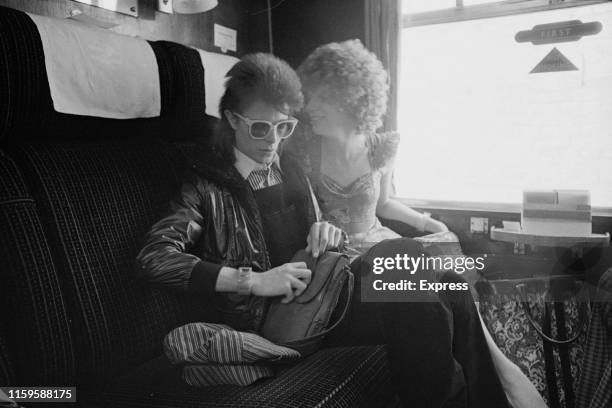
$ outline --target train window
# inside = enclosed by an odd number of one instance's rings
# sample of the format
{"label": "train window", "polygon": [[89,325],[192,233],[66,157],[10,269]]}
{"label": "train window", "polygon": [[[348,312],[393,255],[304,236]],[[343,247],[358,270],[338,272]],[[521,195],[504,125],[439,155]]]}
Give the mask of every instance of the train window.
{"label": "train window", "polygon": [[[612,2],[591,5],[446,23],[409,26],[402,29],[401,71],[399,101],[399,129],[403,136],[396,165],[395,181],[397,197],[458,202],[520,203],[523,189],[590,189],[594,207],[612,207],[612,85]],[[570,21],[600,22],[600,32],[576,40],[534,45],[530,42],[519,42],[514,38],[518,32],[531,29],[537,25]],[[551,32],[546,35],[564,35]]]}
{"label": "train window", "polygon": [[404,14],[424,12],[449,8],[456,7],[456,0],[429,0],[425,1],[403,0],[402,3],[402,13]]}
{"label": "train window", "polygon": [[500,3],[500,0],[402,0],[402,13],[406,15],[409,14],[427,12],[441,10],[456,9],[468,6],[490,3]]}

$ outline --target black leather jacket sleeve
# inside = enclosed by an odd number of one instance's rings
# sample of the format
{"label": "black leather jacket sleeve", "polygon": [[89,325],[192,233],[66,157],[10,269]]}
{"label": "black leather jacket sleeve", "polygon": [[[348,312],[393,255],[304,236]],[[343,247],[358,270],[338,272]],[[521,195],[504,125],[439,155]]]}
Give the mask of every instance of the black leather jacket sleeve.
{"label": "black leather jacket sleeve", "polygon": [[168,213],[163,218],[153,225],[146,237],[145,245],[137,256],[137,267],[140,276],[153,284],[176,290],[209,293],[214,292],[221,265],[203,260],[188,252],[199,239],[206,228],[202,208],[206,204],[201,193],[203,181],[196,177],[183,183],[179,194],[170,204]]}

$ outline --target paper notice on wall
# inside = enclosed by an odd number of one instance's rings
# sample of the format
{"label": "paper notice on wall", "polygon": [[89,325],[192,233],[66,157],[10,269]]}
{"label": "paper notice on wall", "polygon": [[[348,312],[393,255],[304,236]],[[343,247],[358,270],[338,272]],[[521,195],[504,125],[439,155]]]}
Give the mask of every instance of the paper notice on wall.
{"label": "paper notice on wall", "polygon": [[237,31],[233,29],[217,24],[214,24],[214,45],[220,48],[224,52],[230,51],[237,52]]}

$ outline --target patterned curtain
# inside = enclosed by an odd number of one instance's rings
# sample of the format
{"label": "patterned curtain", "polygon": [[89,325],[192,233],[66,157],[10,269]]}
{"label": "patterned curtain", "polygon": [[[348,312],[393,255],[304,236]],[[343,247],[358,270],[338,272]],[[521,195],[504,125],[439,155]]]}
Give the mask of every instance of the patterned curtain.
{"label": "patterned curtain", "polygon": [[390,77],[390,93],[387,114],[384,120],[383,130],[388,131],[397,130],[397,115],[399,80],[401,13],[401,0],[364,0],[365,6],[365,43],[366,47],[375,53],[382,62]]}

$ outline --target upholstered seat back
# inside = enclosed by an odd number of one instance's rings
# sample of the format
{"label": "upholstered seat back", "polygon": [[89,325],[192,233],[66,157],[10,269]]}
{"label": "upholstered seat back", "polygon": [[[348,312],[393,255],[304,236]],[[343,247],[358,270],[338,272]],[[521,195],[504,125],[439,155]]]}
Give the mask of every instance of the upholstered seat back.
{"label": "upholstered seat back", "polygon": [[7,343],[0,345],[0,375],[9,377],[15,375],[19,385],[66,385],[74,381],[74,364],[73,343],[70,331],[70,321],[61,289],[56,267],[35,202],[15,162],[0,151],[0,337],[0,341]]}
{"label": "upholstered seat back", "polygon": [[[198,51],[175,43],[160,41],[150,43],[158,65],[161,97],[160,117],[121,120],[64,114],[54,111],[48,82],[43,48],[37,27],[26,13],[0,7],[0,147],[10,158],[2,158],[0,190],[2,238],[2,277],[10,276],[10,288],[2,282],[11,298],[12,316],[3,316],[0,325],[7,326],[8,350],[15,354],[18,376],[28,375],[46,385],[64,380],[62,385],[97,383],[159,355],[163,336],[171,329],[194,318],[213,318],[200,299],[191,299],[190,295],[162,293],[135,279],[135,258],[147,230],[154,223],[178,188],[185,162],[177,143],[206,137],[209,127],[205,112],[204,70]],[[45,368],[38,377],[20,371],[33,371],[35,363],[40,360]],[[26,334],[26,325],[31,334],[17,350],[12,350]],[[16,326],[6,323],[16,318],[26,320]]]}
{"label": "upholstered seat back", "polygon": [[107,140],[111,138],[124,139],[138,136],[148,138],[160,137],[169,140],[191,140],[205,136],[210,131],[209,120],[205,115],[205,96],[204,73],[201,60],[197,51],[179,44],[165,41],[149,42],[158,64],[161,99],[161,112],[159,118],[111,119],[58,113],[54,110],[45,65],[45,58],[40,35],[32,19],[25,13],[0,6],[0,140],[56,140],[60,138],[97,139]]}
{"label": "upholstered seat back", "polygon": [[197,312],[197,304],[190,308],[186,306],[187,294],[173,295],[153,289],[135,279],[134,261],[146,232],[159,216],[177,189],[181,168],[181,156],[177,149],[163,142],[118,141],[107,143],[30,144],[21,146],[14,152],[20,163],[33,190],[56,261],[73,321],[73,326],[79,374],[88,378],[115,374],[123,369],[148,360],[160,354],[163,336],[171,329],[188,320],[192,312]]}
{"label": "upholstered seat back", "polygon": [[4,337],[0,337],[0,383],[6,386],[11,386],[16,385],[15,380],[15,375],[13,369],[13,363],[10,356],[4,341]]}

